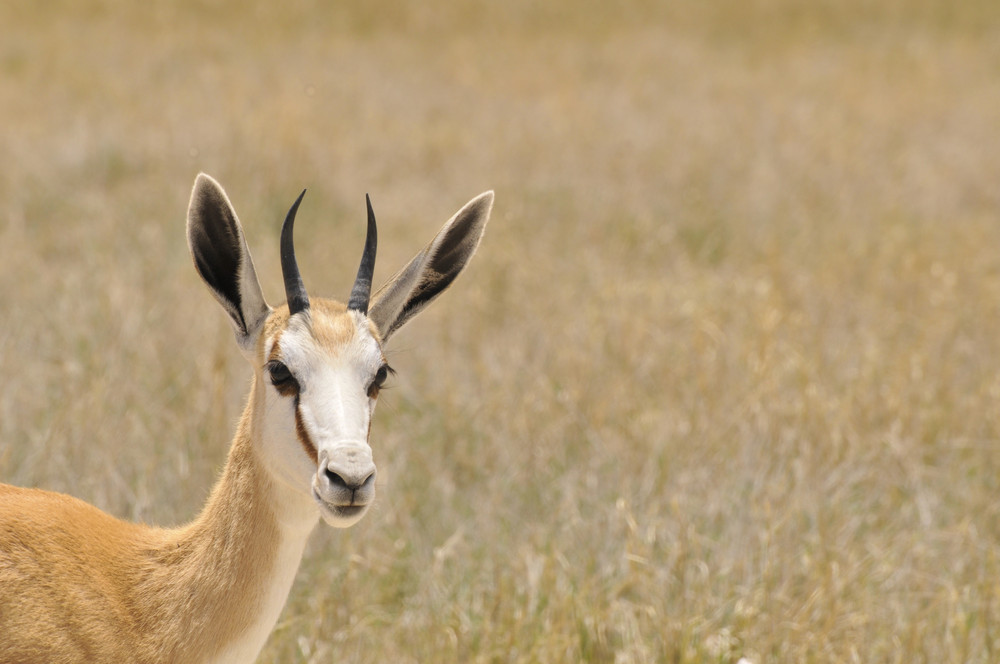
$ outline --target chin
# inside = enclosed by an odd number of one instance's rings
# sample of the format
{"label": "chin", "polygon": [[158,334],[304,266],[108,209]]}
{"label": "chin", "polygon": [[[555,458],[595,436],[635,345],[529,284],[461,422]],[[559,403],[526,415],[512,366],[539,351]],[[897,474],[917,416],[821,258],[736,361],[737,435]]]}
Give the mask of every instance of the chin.
{"label": "chin", "polygon": [[330,526],[336,528],[347,528],[359,522],[367,512],[369,505],[357,505],[345,506],[329,504],[317,499],[321,517]]}

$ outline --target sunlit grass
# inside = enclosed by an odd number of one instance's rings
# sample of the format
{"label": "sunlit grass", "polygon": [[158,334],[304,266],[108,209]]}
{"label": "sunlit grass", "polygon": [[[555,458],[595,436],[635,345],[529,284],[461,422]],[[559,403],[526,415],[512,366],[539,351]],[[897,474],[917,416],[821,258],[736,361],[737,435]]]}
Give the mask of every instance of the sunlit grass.
{"label": "sunlit grass", "polygon": [[0,479],[70,492],[118,515],[163,524],[189,519],[201,504],[224,457],[249,377],[224,318],[192,270],[182,231],[189,186],[200,169],[224,183],[242,217],[267,296],[280,301],[276,238],[281,214],[302,187],[310,188],[299,217],[303,272],[310,290],[344,298],[362,240],[364,192],[371,192],[380,221],[379,279],[410,257],[457,206],[485,188],[497,189],[496,208],[480,254],[453,289],[390,344],[397,375],[380,404],[372,436],[381,484],[374,512],[351,531],[318,530],[263,662],[477,662],[995,661],[1000,643],[1000,446],[1000,199],[999,190],[1000,12],[992,2],[722,2],[711,3],[374,3],[364,8],[299,1],[249,10],[215,2],[124,8],[102,2],[0,5],[0,148],[6,168],[0,169]]}

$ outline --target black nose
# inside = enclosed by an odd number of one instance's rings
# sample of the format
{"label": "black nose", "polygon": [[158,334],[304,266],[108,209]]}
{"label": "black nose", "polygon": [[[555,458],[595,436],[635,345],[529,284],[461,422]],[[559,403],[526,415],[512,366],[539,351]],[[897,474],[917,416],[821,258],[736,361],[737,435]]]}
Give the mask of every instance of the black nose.
{"label": "black nose", "polygon": [[376,466],[372,461],[370,447],[357,443],[346,443],[335,447],[330,453],[321,454],[320,465],[313,488],[318,491],[318,497],[327,503],[344,506],[366,505],[373,500],[375,491]]}
{"label": "black nose", "polygon": [[374,471],[362,478],[356,478],[346,479],[340,474],[328,468],[323,473],[330,484],[331,488],[353,492],[370,486],[374,481],[375,475]]}

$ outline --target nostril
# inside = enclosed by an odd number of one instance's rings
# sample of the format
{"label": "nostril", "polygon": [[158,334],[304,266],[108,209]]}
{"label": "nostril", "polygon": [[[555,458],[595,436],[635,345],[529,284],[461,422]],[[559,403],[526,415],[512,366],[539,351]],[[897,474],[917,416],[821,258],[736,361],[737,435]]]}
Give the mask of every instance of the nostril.
{"label": "nostril", "polygon": [[350,490],[354,489],[341,475],[329,469],[325,469],[325,475],[330,484],[334,487]]}
{"label": "nostril", "polygon": [[349,479],[335,471],[328,468],[324,471],[325,478],[329,483],[331,488],[345,490],[353,492],[357,490],[367,488],[374,484],[376,473],[374,470],[362,479],[354,476]]}

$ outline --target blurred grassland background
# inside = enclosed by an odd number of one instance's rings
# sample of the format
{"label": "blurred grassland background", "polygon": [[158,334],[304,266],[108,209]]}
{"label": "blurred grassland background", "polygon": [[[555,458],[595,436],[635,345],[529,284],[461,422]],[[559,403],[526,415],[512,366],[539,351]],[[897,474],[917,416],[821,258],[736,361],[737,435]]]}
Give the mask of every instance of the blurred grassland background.
{"label": "blurred grassland background", "polygon": [[364,192],[371,193],[380,224],[379,282],[410,257],[461,204],[484,189],[496,189],[494,214],[479,256],[450,292],[391,341],[392,387],[380,401],[372,436],[381,485],[375,511],[348,532],[319,528],[262,662],[788,662],[991,662],[1000,657],[1000,6],[992,0],[718,0],[710,2],[307,2],[12,2],[0,4],[0,479],[72,493],[122,517],[160,524],[182,523],[199,509],[223,461],[250,379],[224,317],[193,271],[184,239],[184,217],[192,179],[202,169],[222,181],[240,214],[269,300],[282,301],[277,244],[280,219],[302,187],[309,188],[296,230],[306,284],[312,292],[346,298],[363,240]]}

